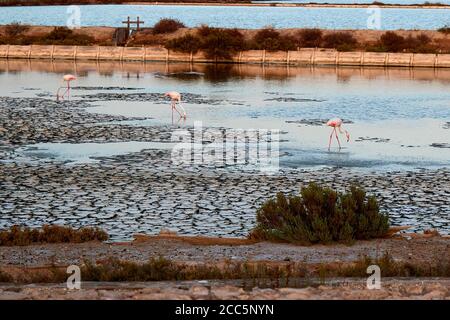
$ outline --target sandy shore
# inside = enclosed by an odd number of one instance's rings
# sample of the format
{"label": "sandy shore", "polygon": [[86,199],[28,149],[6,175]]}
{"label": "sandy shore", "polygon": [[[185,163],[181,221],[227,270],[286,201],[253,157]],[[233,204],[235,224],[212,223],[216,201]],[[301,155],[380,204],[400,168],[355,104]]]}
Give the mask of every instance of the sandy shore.
{"label": "sandy shore", "polygon": [[[308,268],[314,268],[318,263],[330,265],[355,261],[359,255],[379,256],[384,252],[389,252],[395,261],[402,261],[414,264],[435,263],[450,253],[450,239],[438,237],[408,239],[404,237],[371,241],[358,241],[353,246],[339,245],[318,245],[306,247],[286,244],[263,243],[233,245],[213,244],[219,240],[210,239],[209,243],[203,239],[160,236],[158,237],[140,237],[139,241],[127,243],[108,244],[95,242],[80,244],[46,244],[21,247],[0,247],[1,264],[0,269],[11,273],[20,270],[37,270],[51,265],[64,266],[71,264],[81,265],[85,261],[101,261],[113,257],[118,259],[142,263],[153,257],[160,255],[177,262],[193,264],[214,263],[219,265],[225,261],[245,261],[271,263],[283,263],[302,262]],[[81,290],[68,290],[64,284],[20,284],[6,283],[0,284],[0,299],[172,299],[195,300],[212,299],[234,299],[238,300],[257,299],[425,299],[450,299],[450,278],[382,278],[382,288],[377,290],[367,290],[366,278],[327,278],[323,279],[307,277],[303,279],[292,279],[289,284],[278,287],[272,282],[258,282],[258,286],[250,280],[155,281],[151,282],[82,282]]]}
{"label": "sandy shore", "polygon": [[211,243],[197,244],[181,239],[157,236],[135,242],[117,243],[101,243],[95,242],[79,244],[47,244],[26,246],[0,247],[1,266],[18,267],[40,267],[54,264],[64,266],[74,264],[80,264],[84,261],[101,261],[113,257],[117,259],[142,263],[147,261],[152,257],[161,256],[176,261],[194,263],[217,263],[229,259],[233,261],[241,261],[304,262],[308,264],[344,262],[354,262],[364,255],[375,258],[380,257],[387,252],[397,261],[407,261],[417,263],[431,263],[440,261],[443,256],[450,256],[450,238],[435,237],[412,239],[403,236],[398,238],[367,241],[358,241],[352,245],[325,245],[303,246],[287,244],[263,242],[238,245],[223,245]]}

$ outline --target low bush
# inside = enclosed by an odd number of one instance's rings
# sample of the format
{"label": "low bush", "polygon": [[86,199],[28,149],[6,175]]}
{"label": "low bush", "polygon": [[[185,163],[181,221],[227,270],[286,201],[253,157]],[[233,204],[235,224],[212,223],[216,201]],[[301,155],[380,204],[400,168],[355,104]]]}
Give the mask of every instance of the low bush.
{"label": "low bush", "polygon": [[450,34],[450,26],[447,26],[446,24],[446,26],[440,28],[436,31],[446,34]]}
{"label": "low bush", "polygon": [[5,282],[10,282],[12,281],[12,277],[8,274],[4,272],[1,269],[0,272],[0,283],[4,282],[7,283]]}
{"label": "low bush", "polygon": [[169,40],[166,42],[165,47],[168,49],[176,51],[189,53],[191,52],[196,53],[200,48],[200,40],[198,37],[191,34],[186,34],[186,35]]}
{"label": "low bush", "polygon": [[265,28],[258,31],[254,36],[251,41],[250,45],[252,49],[262,49],[271,51],[275,51],[282,50],[280,51],[294,50],[298,47],[298,42],[294,37],[281,35],[279,32],[272,28]]}
{"label": "low bush", "polygon": [[0,231],[0,246],[21,246],[39,243],[79,243],[91,241],[104,241],[108,239],[108,236],[106,232],[97,228],[85,227],[77,230],[68,227],[53,225],[45,225],[39,229],[34,229],[26,227],[13,226],[8,230],[4,230]]}
{"label": "low bush", "polygon": [[323,47],[328,48],[334,48],[339,51],[349,51],[353,50],[357,47],[358,43],[356,39],[351,33],[347,32],[331,32],[333,33],[326,34],[323,38]]}
{"label": "low bush", "polygon": [[379,42],[382,47],[387,51],[392,52],[398,52],[403,50],[404,48],[404,44],[405,38],[391,31],[388,31],[381,36]]}
{"label": "low bush", "polygon": [[210,59],[229,59],[237,52],[245,49],[246,45],[244,37],[240,31],[236,29],[213,28],[206,26],[202,26],[197,31],[197,35],[189,34],[167,41],[165,47],[172,50],[189,53],[190,52],[194,53],[201,49],[205,52],[206,57]]}
{"label": "low bush", "polygon": [[22,34],[28,30],[29,28],[29,26],[21,24],[17,22],[14,22],[10,24],[5,26],[5,35],[8,37],[16,37]]}
{"label": "low bush", "polygon": [[417,261],[397,261],[386,251],[382,256],[373,258],[366,255],[361,256],[358,260],[350,264],[320,264],[316,271],[320,277],[367,277],[367,268],[372,265],[376,265],[380,267],[382,277],[448,277],[450,274],[450,260],[447,256],[437,262]]}
{"label": "low bush", "polygon": [[207,58],[214,59],[212,58],[221,59],[231,59],[233,55],[237,52],[245,49],[246,45],[244,39],[244,37],[240,31],[236,29],[211,28],[209,32],[204,32],[205,35],[201,38],[201,47],[204,51]]}
{"label": "low bush", "polygon": [[176,31],[181,28],[185,28],[185,26],[181,21],[174,19],[163,18],[165,19],[162,19],[153,26],[153,30],[152,30],[154,34],[163,34],[172,33]]}
{"label": "low bush", "polygon": [[307,48],[316,47],[320,47],[322,41],[322,37],[323,33],[320,29],[304,29],[298,32],[299,42],[301,47],[309,47]]}
{"label": "low bush", "polygon": [[42,42],[46,44],[53,44],[76,45],[91,45],[95,43],[95,39],[89,35],[83,34],[76,34],[70,29],[66,27],[55,27],[48,35],[42,38]]}
{"label": "low bush", "polygon": [[436,48],[432,45],[432,41],[430,37],[423,33],[420,34],[414,37],[410,35],[406,38],[391,31],[388,31],[381,36],[377,46],[383,50],[381,51],[394,52],[402,52],[427,53],[431,53],[436,52]]}
{"label": "low bush", "polygon": [[376,198],[372,196],[367,197],[363,189],[351,185],[350,192],[342,194],[328,188],[312,183],[303,189],[300,196],[289,196],[279,193],[275,199],[268,200],[257,212],[257,224],[250,234],[250,238],[279,241],[297,242],[306,244],[323,243],[338,241],[350,242],[356,239],[368,239],[381,237],[385,235],[389,227],[388,216],[380,213]]}

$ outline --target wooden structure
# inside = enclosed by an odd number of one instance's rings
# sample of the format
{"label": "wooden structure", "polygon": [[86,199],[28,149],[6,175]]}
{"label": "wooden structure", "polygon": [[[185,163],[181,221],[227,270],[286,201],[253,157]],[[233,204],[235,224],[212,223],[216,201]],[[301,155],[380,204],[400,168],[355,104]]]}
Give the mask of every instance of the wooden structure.
{"label": "wooden structure", "polygon": [[127,29],[129,34],[130,32],[132,23],[136,25],[136,31],[140,31],[140,25],[146,23],[143,21],[141,21],[139,15],[135,21],[130,20],[130,17],[128,16],[126,21],[122,21],[122,23],[127,25]]}

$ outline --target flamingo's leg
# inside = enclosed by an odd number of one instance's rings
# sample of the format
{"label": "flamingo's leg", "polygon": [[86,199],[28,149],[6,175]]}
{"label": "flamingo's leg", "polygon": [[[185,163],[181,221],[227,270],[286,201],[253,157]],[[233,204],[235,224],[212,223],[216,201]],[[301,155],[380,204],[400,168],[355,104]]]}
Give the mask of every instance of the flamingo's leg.
{"label": "flamingo's leg", "polygon": [[183,116],[177,108],[176,106],[176,102],[174,102],[173,105],[174,108],[180,116],[180,117],[184,117]]}
{"label": "flamingo's leg", "polygon": [[70,82],[68,82],[67,85],[67,91],[66,89],[67,95],[68,100],[70,97]]}
{"label": "flamingo's leg", "polygon": [[171,108],[172,114],[171,112],[172,118],[172,126],[174,123],[174,108],[172,102],[171,104]]}
{"label": "flamingo's leg", "polygon": [[335,135],[335,136],[337,140],[339,147],[339,149],[341,149],[341,145],[339,140],[336,128],[334,129]]}
{"label": "flamingo's leg", "polygon": [[181,102],[179,102],[178,105],[181,109],[183,113],[183,117],[186,118],[186,112],[184,108],[181,104]]}
{"label": "flamingo's leg", "polygon": [[330,135],[329,140],[328,150],[330,150],[332,140],[333,134],[335,130],[336,129],[333,129]]}

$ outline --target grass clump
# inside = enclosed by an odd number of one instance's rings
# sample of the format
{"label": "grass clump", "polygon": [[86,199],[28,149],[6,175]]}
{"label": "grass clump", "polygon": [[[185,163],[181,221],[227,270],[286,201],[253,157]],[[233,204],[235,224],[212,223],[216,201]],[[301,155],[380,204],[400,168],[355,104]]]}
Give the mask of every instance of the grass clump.
{"label": "grass clump", "polygon": [[0,231],[0,246],[22,246],[40,243],[79,243],[91,241],[104,241],[108,239],[107,233],[101,229],[86,227],[78,229],[73,229],[68,227],[53,225],[45,225],[39,229],[34,229],[26,227],[17,226],[13,226],[8,230],[4,230]]}
{"label": "grass clump", "polygon": [[223,280],[242,279],[286,279],[293,276],[298,277],[304,277],[306,273],[305,269],[301,265],[293,263],[289,264],[273,264],[262,262],[235,262],[227,261],[221,265],[213,264],[198,264],[190,265],[183,263],[177,263],[163,257],[153,257],[147,262],[142,264],[130,261],[124,261],[114,258],[110,258],[100,263],[95,263],[88,262],[81,267],[81,273],[85,281],[186,281],[204,279],[219,279]]}
{"label": "grass clump", "polygon": [[181,28],[185,28],[185,25],[180,21],[176,19],[162,18],[164,19],[159,20],[153,27],[152,33],[157,34],[163,34],[172,33],[176,31]]}
{"label": "grass clump", "polygon": [[257,224],[250,234],[249,238],[278,241],[286,241],[307,244],[336,242],[337,241],[350,242],[357,239],[368,239],[381,237],[385,235],[389,227],[388,216],[380,213],[377,201],[374,196],[366,197],[364,189],[351,185],[350,192],[342,194],[326,187],[321,187],[314,182],[302,189],[300,196],[286,196],[279,192],[275,199],[268,200],[257,212]]}

